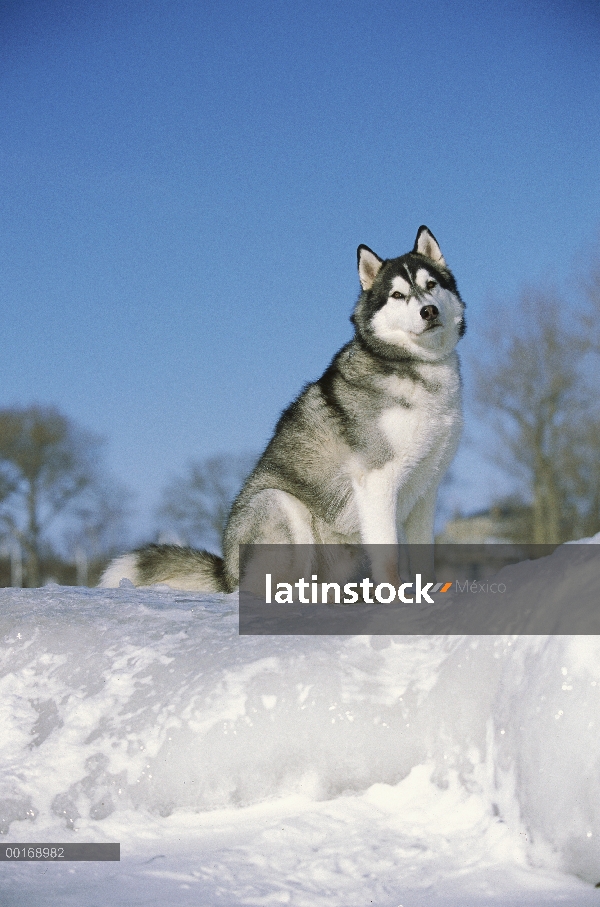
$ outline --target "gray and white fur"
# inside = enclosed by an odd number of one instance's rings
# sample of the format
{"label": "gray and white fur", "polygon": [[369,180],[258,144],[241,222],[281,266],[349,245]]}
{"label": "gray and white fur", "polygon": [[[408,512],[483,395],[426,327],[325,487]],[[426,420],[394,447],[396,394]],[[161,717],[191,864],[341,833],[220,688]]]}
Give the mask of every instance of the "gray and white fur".
{"label": "gray and white fur", "polygon": [[[384,261],[365,245],[358,247],[358,271],[362,290],[351,318],[355,328],[354,338],[337,353],[320,379],[306,386],[296,400],[282,413],[271,440],[232,506],[223,537],[223,559],[204,551],[171,545],[150,545],[112,561],[99,585],[116,586],[123,577],[138,585],[163,583],[182,590],[232,592],[239,584],[239,544],[337,544],[394,545],[402,543],[432,544],[437,488],[457,449],[462,426],[461,385],[456,345],[465,330],[464,305],[438,244],[426,226],[420,226],[412,252]],[[394,579],[394,568],[387,564],[380,575]]]}

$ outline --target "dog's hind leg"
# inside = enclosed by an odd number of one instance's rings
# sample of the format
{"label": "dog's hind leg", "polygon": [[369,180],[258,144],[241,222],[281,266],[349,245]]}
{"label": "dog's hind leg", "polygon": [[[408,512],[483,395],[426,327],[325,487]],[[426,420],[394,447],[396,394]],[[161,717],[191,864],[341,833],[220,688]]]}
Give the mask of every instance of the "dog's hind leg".
{"label": "dog's hind leg", "polygon": [[[304,504],[292,495],[279,489],[265,489],[257,493],[233,509],[224,537],[225,572],[230,584],[239,584],[240,566],[246,577],[245,586],[249,583],[250,570],[256,572],[258,588],[264,588],[264,576],[263,565],[255,561],[254,568],[247,560],[240,565],[239,545],[295,546],[295,550],[288,547],[276,556],[277,573],[281,573],[283,581],[293,575],[298,577],[310,575],[315,542],[310,511]],[[273,562],[273,551],[268,551],[269,563]]]}

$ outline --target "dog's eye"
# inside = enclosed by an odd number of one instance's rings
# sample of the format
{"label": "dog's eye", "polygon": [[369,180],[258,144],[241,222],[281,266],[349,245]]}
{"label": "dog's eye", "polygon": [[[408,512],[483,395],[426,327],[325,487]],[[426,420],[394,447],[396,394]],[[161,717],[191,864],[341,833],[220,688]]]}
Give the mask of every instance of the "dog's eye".
{"label": "dog's eye", "polygon": [[405,295],[401,293],[402,292],[396,290],[391,294],[391,298],[397,299],[401,299],[405,298]]}
{"label": "dog's eye", "polygon": [[435,280],[431,279],[427,281],[426,285],[426,289],[430,291],[437,286],[437,282]]}

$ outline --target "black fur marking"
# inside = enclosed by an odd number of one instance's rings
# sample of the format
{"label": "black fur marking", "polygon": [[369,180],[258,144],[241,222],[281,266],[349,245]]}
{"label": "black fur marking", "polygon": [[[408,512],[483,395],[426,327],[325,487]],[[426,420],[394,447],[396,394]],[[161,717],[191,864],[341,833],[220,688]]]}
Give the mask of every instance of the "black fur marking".
{"label": "black fur marking", "polygon": [[334,386],[336,377],[339,379],[339,374],[336,361],[338,357],[337,355],[332,361],[321,377],[316,383],[326,404],[339,418],[342,426],[346,418],[346,412],[336,395]]}

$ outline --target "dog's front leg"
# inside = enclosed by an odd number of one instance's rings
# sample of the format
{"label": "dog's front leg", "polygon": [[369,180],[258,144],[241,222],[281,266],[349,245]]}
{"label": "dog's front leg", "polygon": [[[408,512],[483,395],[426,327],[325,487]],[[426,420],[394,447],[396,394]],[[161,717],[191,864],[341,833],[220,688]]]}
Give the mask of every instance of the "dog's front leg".
{"label": "dog's front leg", "polygon": [[424,493],[415,504],[405,522],[405,526],[407,542],[411,546],[410,553],[411,572],[414,576],[417,572],[431,579],[435,579],[434,566],[434,528],[435,514],[438,485],[434,483]]}
{"label": "dog's front leg", "polygon": [[360,537],[363,545],[367,546],[372,569],[372,580],[377,585],[383,582],[390,583],[397,587],[400,582],[398,567],[398,540],[396,518],[397,476],[390,463],[380,469],[365,471],[354,477],[353,482],[354,497],[358,516]]}

